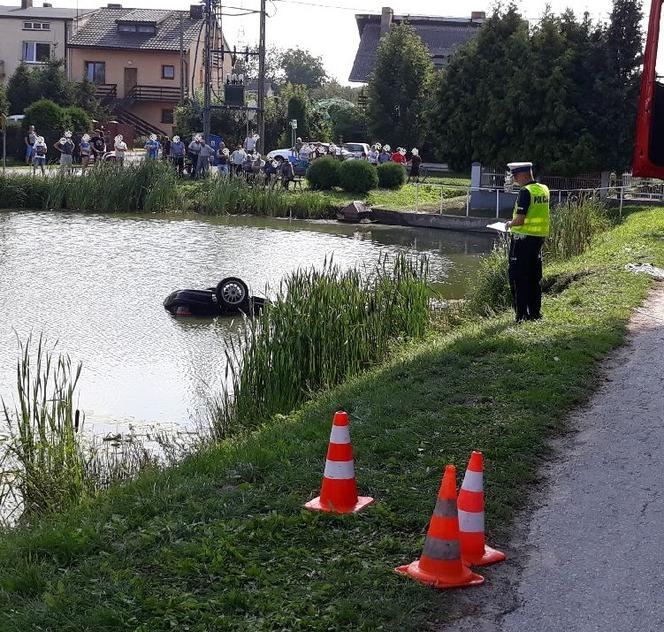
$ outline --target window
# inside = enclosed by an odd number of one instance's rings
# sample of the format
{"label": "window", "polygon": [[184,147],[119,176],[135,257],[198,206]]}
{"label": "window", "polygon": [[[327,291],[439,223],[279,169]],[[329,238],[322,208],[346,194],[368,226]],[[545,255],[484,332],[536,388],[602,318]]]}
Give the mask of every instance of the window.
{"label": "window", "polygon": [[174,79],[175,77],[175,67],[172,65],[162,65],[162,79]]}
{"label": "window", "polygon": [[119,23],[118,26],[118,32],[127,33],[132,33],[155,34],[156,32],[156,26],[153,24],[141,24],[123,23]]}
{"label": "window", "polygon": [[23,53],[22,60],[27,63],[43,63],[48,61],[50,57],[50,43],[30,42],[23,42]]}
{"label": "window", "polygon": [[85,77],[89,82],[97,84],[105,84],[105,62],[85,61]]}
{"label": "window", "polygon": [[173,124],[174,122],[174,110],[172,109],[162,109],[161,123],[166,124]]}
{"label": "window", "polygon": [[24,22],[23,29],[24,30],[49,31],[50,29],[50,23],[44,22]]}

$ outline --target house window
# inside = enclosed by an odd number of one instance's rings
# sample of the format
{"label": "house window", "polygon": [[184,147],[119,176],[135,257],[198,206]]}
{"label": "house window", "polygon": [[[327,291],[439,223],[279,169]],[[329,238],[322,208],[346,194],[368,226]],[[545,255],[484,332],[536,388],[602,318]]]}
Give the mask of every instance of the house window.
{"label": "house window", "polygon": [[97,84],[105,84],[105,62],[85,61],[85,77],[87,81]]}
{"label": "house window", "polygon": [[42,63],[47,62],[50,58],[50,43],[30,42],[23,42],[23,51],[22,60],[27,63]]}
{"label": "house window", "polygon": [[166,124],[173,124],[174,122],[174,110],[172,109],[162,109],[161,123]]}
{"label": "house window", "polygon": [[175,67],[172,65],[162,65],[162,79],[171,79],[171,80],[175,78]]}
{"label": "house window", "polygon": [[140,24],[122,23],[118,25],[118,32],[127,33],[132,33],[155,34],[156,32],[156,26],[148,24]]}
{"label": "house window", "polygon": [[50,23],[42,22],[24,22],[23,30],[47,31],[51,30],[50,29]]}

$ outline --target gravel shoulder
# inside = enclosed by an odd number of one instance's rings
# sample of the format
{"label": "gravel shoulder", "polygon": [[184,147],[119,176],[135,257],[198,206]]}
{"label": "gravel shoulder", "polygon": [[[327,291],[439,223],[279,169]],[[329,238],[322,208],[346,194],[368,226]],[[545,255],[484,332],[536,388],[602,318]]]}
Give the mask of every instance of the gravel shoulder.
{"label": "gravel shoulder", "polygon": [[544,473],[545,483],[523,514],[507,551],[512,561],[483,571],[489,583],[485,589],[459,593],[459,618],[444,630],[483,632],[563,631],[664,630],[664,602],[661,598],[661,571],[664,561],[662,538],[664,519],[664,392],[664,283],[658,283],[647,301],[631,318],[627,343],[606,361],[604,383],[588,406],[569,419],[570,433],[554,443],[554,457]]}

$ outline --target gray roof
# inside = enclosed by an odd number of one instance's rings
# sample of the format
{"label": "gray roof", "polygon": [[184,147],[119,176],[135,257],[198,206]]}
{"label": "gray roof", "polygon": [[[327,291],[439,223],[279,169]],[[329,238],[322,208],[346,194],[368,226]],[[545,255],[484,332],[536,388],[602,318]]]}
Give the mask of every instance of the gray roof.
{"label": "gray roof", "polygon": [[[90,17],[83,27],[70,39],[68,46],[76,48],[99,48],[145,50],[180,51],[180,22],[179,13],[183,15],[184,46],[186,50],[198,38],[203,24],[203,20],[192,20],[188,12],[142,9],[138,10],[129,8],[116,9],[102,8]],[[118,22],[124,23],[129,22],[156,23],[156,33],[133,33],[119,32],[117,26]]]}
{"label": "gray roof", "polygon": [[0,5],[0,17],[14,17],[24,19],[30,19],[34,18],[45,19],[57,19],[72,20],[76,18],[95,10],[93,9],[78,9],[46,7],[33,7],[22,9],[21,6],[14,6]]}
{"label": "gray roof", "polygon": [[[405,21],[412,25],[429,50],[434,64],[437,68],[443,67],[456,49],[474,36],[482,22],[465,19],[419,16],[394,16],[393,24]],[[357,82],[366,83],[374,69],[376,61],[376,52],[381,36],[380,15],[363,15],[355,15],[361,37],[355,60],[349,78],[349,82]]]}

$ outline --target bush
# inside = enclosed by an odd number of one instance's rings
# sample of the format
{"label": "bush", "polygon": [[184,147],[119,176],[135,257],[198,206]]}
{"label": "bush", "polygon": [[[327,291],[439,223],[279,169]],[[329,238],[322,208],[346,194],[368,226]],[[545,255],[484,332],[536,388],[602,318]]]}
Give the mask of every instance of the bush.
{"label": "bush", "polygon": [[85,110],[77,106],[71,106],[64,109],[64,113],[65,127],[77,134],[82,134],[90,131],[91,127],[91,118]]}
{"label": "bush", "polygon": [[380,188],[387,189],[398,189],[402,187],[406,180],[406,171],[402,164],[388,162],[378,166],[377,169],[378,183]]}
{"label": "bush", "polygon": [[67,122],[64,109],[52,101],[47,99],[42,99],[33,103],[25,109],[25,118],[22,123],[26,131],[29,125],[35,125],[36,133],[43,136],[49,149],[49,155],[53,155],[52,145],[63,135]]}
{"label": "bush", "polygon": [[349,160],[341,164],[339,172],[340,185],[345,191],[355,193],[365,193],[378,187],[378,178],[375,167],[362,160]]}
{"label": "bush", "polygon": [[325,157],[314,161],[308,169],[306,174],[306,178],[311,188],[317,190],[329,190],[339,185],[340,182],[339,175],[341,164],[340,162],[331,157]]}
{"label": "bush", "polygon": [[466,306],[470,314],[483,317],[490,317],[505,310],[511,306],[511,295],[508,274],[508,245],[506,240],[502,240],[494,248],[491,254],[483,259],[479,269],[472,283],[467,296],[468,300]]}

